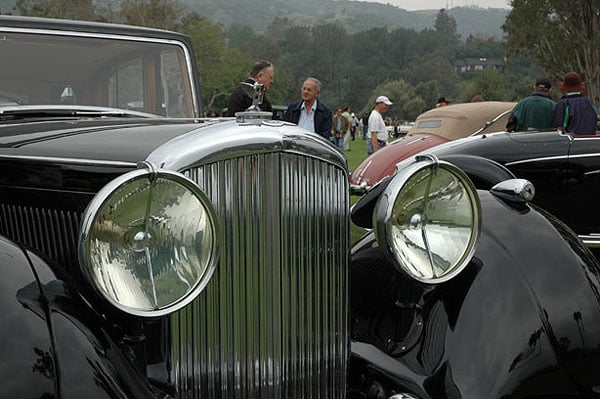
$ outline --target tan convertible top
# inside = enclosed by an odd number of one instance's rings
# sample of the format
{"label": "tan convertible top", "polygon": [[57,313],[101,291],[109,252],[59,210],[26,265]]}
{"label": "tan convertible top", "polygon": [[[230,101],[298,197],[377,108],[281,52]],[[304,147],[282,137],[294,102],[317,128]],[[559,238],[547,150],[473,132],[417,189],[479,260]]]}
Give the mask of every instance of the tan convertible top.
{"label": "tan convertible top", "polygon": [[480,133],[486,133],[504,131],[510,112],[516,104],[515,102],[484,101],[484,102],[461,103],[433,109],[425,112],[418,116],[410,133],[431,133],[452,140]]}

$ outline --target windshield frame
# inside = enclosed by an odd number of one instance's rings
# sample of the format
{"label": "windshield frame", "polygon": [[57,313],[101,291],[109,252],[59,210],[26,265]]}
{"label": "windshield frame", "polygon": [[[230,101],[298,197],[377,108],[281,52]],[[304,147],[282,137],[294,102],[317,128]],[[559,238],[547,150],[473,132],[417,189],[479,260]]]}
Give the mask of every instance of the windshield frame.
{"label": "windshield frame", "polygon": [[[194,119],[200,117],[199,91],[195,74],[195,70],[194,58],[188,45],[184,42],[176,39],[134,35],[118,33],[91,32],[74,30],[54,29],[5,26],[0,25],[0,39],[2,34],[25,34],[38,35],[96,39],[113,40],[144,43],[157,44],[168,46],[176,46],[182,52],[187,76],[183,76],[189,85],[192,111]],[[175,32],[169,32],[172,36]],[[87,106],[86,103],[81,106]]]}

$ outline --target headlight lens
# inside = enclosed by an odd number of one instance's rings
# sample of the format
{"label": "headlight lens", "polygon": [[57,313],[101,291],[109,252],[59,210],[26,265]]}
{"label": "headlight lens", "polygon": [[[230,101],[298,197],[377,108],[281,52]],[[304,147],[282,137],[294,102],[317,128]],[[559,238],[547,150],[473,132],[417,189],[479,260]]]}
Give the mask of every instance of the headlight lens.
{"label": "headlight lens", "polygon": [[381,196],[377,204],[375,225],[377,237],[381,247],[387,249],[398,268],[417,280],[427,283],[437,283],[448,280],[460,272],[471,259],[479,233],[481,222],[481,208],[479,198],[471,181],[461,170],[451,164],[432,158],[423,158],[397,174]]}
{"label": "headlight lens", "polygon": [[85,271],[94,286],[115,306],[126,312],[141,316],[160,316],[174,311],[186,305],[206,286],[215,268],[217,257],[217,239],[215,218],[211,203],[194,183],[178,173],[145,169],[131,172],[118,178],[106,186],[97,194],[84,215],[80,252]]}

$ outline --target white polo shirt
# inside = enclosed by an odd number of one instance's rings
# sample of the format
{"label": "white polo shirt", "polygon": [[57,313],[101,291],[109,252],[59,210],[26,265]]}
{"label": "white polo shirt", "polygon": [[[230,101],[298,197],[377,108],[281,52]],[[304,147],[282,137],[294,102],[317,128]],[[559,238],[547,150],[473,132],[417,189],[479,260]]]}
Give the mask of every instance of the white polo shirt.
{"label": "white polo shirt", "polygon": [[369,135],[369,140],[372,132],[376,132],[377,136],[377,140],[382,141],[387,141],[388,135],[383,117],[379,112],[374,109],[371,113],[368,120],[368,127]]}

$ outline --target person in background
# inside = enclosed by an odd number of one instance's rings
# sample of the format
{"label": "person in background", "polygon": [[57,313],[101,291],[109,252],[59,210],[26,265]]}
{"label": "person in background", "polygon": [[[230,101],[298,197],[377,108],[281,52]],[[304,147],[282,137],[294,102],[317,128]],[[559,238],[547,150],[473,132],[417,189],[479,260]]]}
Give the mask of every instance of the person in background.
{"label": "person in background", "polygon": [[388,135],[384,119],[382,115],[388,110],[389,106],[393,104],[387,96],[380,96],[376,98],[376,104],[369,117],[368,124],[368,128],[370,135],[370,139],[373,151],[373,153],[384,147],[387,143]]}
{"label": "person in background", "polygon": [[484,98],[480,95],[476,95],[472,97],[471,102],[483,102],[484,100]]}
{"label": "person in background", "polygon": [[352,119],[351,126],[351,140],[354,141],[355,141],[356,131],[359,126],[359,119],[354,112],[351,115]]}
{"label": "person in background", "polygon": [[556,103],[549,96],[552,86],[550,80],[546,78],[540,78],[535,81],[532,94],[519,102],[513,109],[506,126],[507,131],[543,130],[552,128],[552,116]]}
{"label": "person in background", "polygon": [[369,116],[368,114],[364,114],[362,118],[363,129],[362,138],[363,140],[367,140],[368,126],[368,120]]}
{"label": "person in background", "polygon": [[598,110],[589,98],[585,97],[583,93],[585,90],[585,83],[581,78],[579,74],[575,72],[569,72],[564,75],[562,82],[559,83],[559,89],[565,93],[556,105],[552,117],[552,126],[567,133],[571,133],[577,135],[596,135],[598,119]]}
{"label": "person in background", "polygon": [[341,152],[344,150],[344,132],[348,129],[349,123],[347,118],[342,115],[342,108],[337,108],[334,116],[333,117],[331,135],[331,139]]}
{"label": "person in background", "polygon": [[352,121],[351,110],[350,106],[346,106],[341,114],[347,119],[348,123],[347,128],[343,133],[344,140],[343,143],[343,148],[346,152],[350,150],[349,143],[351,135],[351,127]]}
{"label": "person in background", "polygon": [[[271,62],[263,60],[258,60],[255,63],[249,73],[249,77],[243,82],[252,85],[255,83],[261,83],[264,87],[265,93],[260,107],[261,111],[272,112],[272,107],[266,95],[274,80],[274,68]],[[244,111],[252,105],[253,98],[249,97],[243,87],[243,83],[240,83],[231,94],[228,101],[227,116],[235,116],[236,112]]]}
{"label": "person in background", "polygon": [[449,105],[450,103],[450,101],[445,97],[439,97],[436,103],[436,108],[437,108]]}
{"label": "person in background", "polygon": [[318,99],[321,92],[321,83],[317,78],[309,77],[303,83],[301,90],[301,100],[290,105],[284,113],[283,120],[293,123],[310,131],[318,134],[327,139],[330,139],[332,128],[332,110],[324,103]]}

